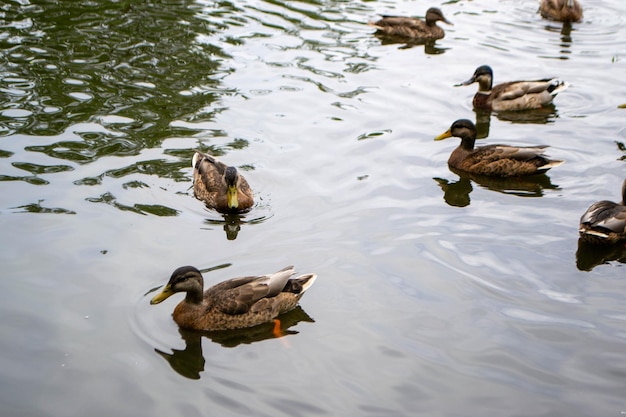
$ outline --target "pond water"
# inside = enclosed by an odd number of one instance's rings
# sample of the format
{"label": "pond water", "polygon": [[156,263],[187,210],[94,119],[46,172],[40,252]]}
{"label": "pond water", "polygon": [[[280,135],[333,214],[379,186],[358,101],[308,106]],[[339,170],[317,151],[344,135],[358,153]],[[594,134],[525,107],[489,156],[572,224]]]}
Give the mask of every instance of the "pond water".
{"label": "pond water", "polygon": [[[305,416],[618,416],[626,414],[626,248],[617,247],[599,251],[578,245],[577,221],[592,201],[617,200],[626,169],[626,104],[626,4],[621,0],[584,1],[584,21],[567,26],[540,18],[536,1],[508,0],[424,2],[366,1],[74,1],[14,0],[0,4],[0,212],[2,277],[0,281],[0,403],[6,416],[266,415]],[[180,296],[150,307],[149,299],[176,267],[188,264],[207,270],[204,282],[212,284],[233,276],[270,273],[292,263],[300,273],[316,272],[319,278],[294,311],[283,317],[285,337],[273,338],[267,326],[218,336],[179,331],[170,315]],[[432,141],[458,118],[476,119],[485,143],[547,144],[550,155],[567,163],[531,180],[486,181],[452,173],[445,162],[458,140]],[[558,76],[571,84],[549,109],[518,114],[475,114],[470,103],[477,86],[455,87],[483,63],[493,67],[495,82]],[[224,217],[193,198],[190,159],[196,147],[241,168],[258,197],[255,207],[245,215]],[[438,6],[454,26],[443,25],[447,37],[431,45],[383,44],[366,23],[381,14],[421,15],[431,6]]]}

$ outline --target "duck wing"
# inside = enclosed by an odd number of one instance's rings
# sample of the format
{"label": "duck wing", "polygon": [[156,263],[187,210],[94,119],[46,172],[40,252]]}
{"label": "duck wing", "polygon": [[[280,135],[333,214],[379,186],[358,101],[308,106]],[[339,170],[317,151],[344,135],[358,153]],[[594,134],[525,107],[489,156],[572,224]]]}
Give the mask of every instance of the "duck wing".
{"label": "duck wing", "polygon": [[261,311],[264,307],[268,305],[269,298],[276,296],[282,291],[290,277],[294,274],[293,266],[289,266],[275,273],[261,276],[253,276],[231,279],[218,284],[208,289],[205,294],[205,298],[210,298],[210,305],[223,313],[231,315],[242,314],[250,311],[255,312]]}
{"label": "duck wing", "polygon": [[211,175],[215,172],[221,176],[223,175],[227,167],[227,165],[213,157],[213,156],[196,151],[193,157],[192,161],[192,165],[195,170],[202,176]]}
{"label": "duck wing", "polygon": [[580,220],[581,228],[581,232],[584,232],[586,228],[589,229],[603,229],[617,233],[626,233],[626,206],[621,205],[610,201],[604,200],[592,204],[589,208],[583,215]]}
{"label": "duck wing", "polygon": [[515,81],[499,84],[494,87],[492,91],[492,96],[502,100],[513,100],[528,94],[536,94],[544,92],[544,91],[551,92],[556,89],[556,87],[559,81],[554,79],[540,79],[542,80],[526,81]]}
{"label": "duck wing", "polygon": [[531,175],[546,171],[555,166],[561,165],[565,161],[557,160],[550,160],[544,156],[546,146],[524,147],[519,147],[504,145],[489,145],[478,148],[464,156],[462,161],[453,163],[452,165],[466,171],[478,174],[493,176],[505,177]]}

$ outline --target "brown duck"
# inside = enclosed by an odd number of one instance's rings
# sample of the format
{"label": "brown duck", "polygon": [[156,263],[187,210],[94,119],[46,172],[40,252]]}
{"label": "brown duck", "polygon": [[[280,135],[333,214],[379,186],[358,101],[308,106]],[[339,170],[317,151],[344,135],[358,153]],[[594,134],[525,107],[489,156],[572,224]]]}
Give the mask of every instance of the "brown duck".
{"label": "brown duck", "polygon": [[478,84],[478,90],[473,99],[473,106],[478,109],[482,109],[500,111],[512,111],[534,109],[542,108],[552,103],[554,97],[560,92],[567,88],[569,84],[555,78],[529,81],[515,81],[498,84],[494,87],[493,84],[493,70],[487,65],[482,65],[476,69],[472,77],[468,80],[456,85],[457,86],[465,86],[477,82]]}
{"label": "brown duck", "polygon": [[383,15],[381,19],[375,22],[369,22],[370,25],[374,26],[377,30],[376,34],[392,37],[399,37],[426,41],[440,39],[445,36],[444,30],[435,23],[439,21],[452,25],[444,16],[439,8],[432,7],[427,10],[425,20],[413,17],[407,17]]}
{"label": "brown duck", "polygon": [[196,152],[193,157],[192,162],[194,182],[194,193],[197,198],[204,201],[208,207],[223,213],[235,213],[248,211],[254,203],[252,191],[244,177],[239,173],[235,167],[229,166],[221,162],[212,156],[198,152]]}
{"label": "brown duck", "polygon": [[578,1],[574,0],[542,0],[539,9],[541,15],[545,18],[565,22],[577,22],[581,20],[583,16],[582,8]]}
{"label": "brown duck", "polygon": [[193,266],[184,266],[175,270],[165,287],[149,302],[154,305],[159,303],[178,292],[184,292],[187,296],[174,308],[173,319],[181,328],[208,331],[224,330],[251,327],[273,321],[279,315],[295,308],[303,294],[314,283],[317,274],[306,274],[293,278],[294,270],[291,265],[275,273],[261,276],[250,276],[230,279],[215,285],[203,292],[203,278],[201,272]]}
{"label": "brown duck", "polygon": [[580,219],[579,231],[581,238],[591,243],[615,243],[626,240],[626,180],[623,181],[622,188],[622,201],[619,203],[605,200],[596,202],[590,206]]}
{"label": "brown duck", "polygon": [[451,137],[461,138],[461,143],[451,154],[448,161],[449,166],[455,169],[475,174],[498,177],[508,177],[532,175],[542,173],[554,167],[561,165],[564,161],[560,160],[550,160],[544,156],[546,146],[520,147],[505,145],[488,145],[475,148],[476,130],[474,123],[466,119],[459,119],[453,123],[448,130],[435,138],[436,141]]}

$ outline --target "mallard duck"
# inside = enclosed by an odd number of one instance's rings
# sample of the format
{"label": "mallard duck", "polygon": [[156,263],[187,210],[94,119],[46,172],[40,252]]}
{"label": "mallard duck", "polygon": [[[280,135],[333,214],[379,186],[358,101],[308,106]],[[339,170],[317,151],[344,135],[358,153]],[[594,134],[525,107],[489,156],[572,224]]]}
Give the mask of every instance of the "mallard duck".
{"label": "mallard duck", "polygon": [[161,292],[151,299],[150,304],[158,304],[177,292],[186,292],[186,297],[174,308],[173,319],[181,328],[207,331],[224,330],[251,327],[272,321],[280,314],[292,310],[305,292],[314,282],[317,274],[305,274],[291,279],[294,272],[293,266],[286,267],[276,273],[259,276],[250,276],[230,279],[215,285],[203,292],[203,278],[201,272],[193,266],[184,266],[175,270]]}
{"label": "mallard duck", "polygon": [[622,187],[622,199],[621,203],[617,203],[605,200],[592,204],[582,216],[580,220],[579,231],[581,238],[591,243],[615,243],[621,241],[626,240],[626,180],[624,180]]}
{"label": "mallard duck", "polygon": [[452,25],[444,16],[439,8],[432,7],[427,10],[425,20],[413,17],[407,17],[383,15],[381,19],[375,22],[368,22],[377,29],[376,34],[394,37],[400,37],[409,38],[415,40],[417,39],[426,41],[440,39],[444,37],[445,33],[443,29],[435,24],[439,21]]}
{"label": "mallard duck", "polygon": [[542,17],[564,22],[577,22],[582,19],[583,13],[581,5],[575,0],[542,0],[540,6],[540,12]]}
{"label": "mallard duck", "polygon": [[194,193],[197,198],[204,201],[208,207],[223,213],[244,212],[250,209],[254,203],[253,198],[253,193],[244,177],[239,173],[235,167],[229,166],[221,162],[212,156],[198,152],[195,152],[192,159],[193,174],[194,180]]}
{"label": "mallard duck", "polygon": [[474,148],[476,137],[476,127],[472,121],[465,119],[461,119],[454,122],[448,130],[435,138],[436,141],[451,137],[461,138],[461,143],[451,154],[448,161],[450,167],[461,171],[488,176],[505,177],[522,176],[543,173],[551,168],[561,165],[565,161],[548,159],[543,155],[547,146],[520,147],[505,145],[490,145]]}
{"label": "mallard duck", "polygon": [[478,90],[473,99],[473,106],[478,109],[483,109],[499,111],[507,111],[537,109],[550,104],[555,96],[570,85],[558,79],[546,79],[530,81],[515,81],[502,83],[493,87],[493,72],[491,68],[485,64],[476,69],[473,75],[470,79],[459,84],[456,86],[464,86],[469,85],[475,82],[479,84]]}

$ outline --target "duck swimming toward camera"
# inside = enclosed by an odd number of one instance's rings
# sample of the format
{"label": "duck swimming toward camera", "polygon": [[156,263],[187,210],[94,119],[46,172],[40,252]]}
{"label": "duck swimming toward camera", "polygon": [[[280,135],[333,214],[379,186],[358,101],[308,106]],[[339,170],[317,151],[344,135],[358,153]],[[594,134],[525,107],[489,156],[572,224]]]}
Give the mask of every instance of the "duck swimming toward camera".
{"label": "duck swimming toward camera", "polygon": [[239,173],[235,167],[229,166],[221,162],[214,157],[200,152],[195,152],[192,159],[193,174],[194,180],[194,193],[197,198],[204,201],[208,207],[223,213],[239,213],[247,211],[251,208],[254,202],[253,197],[253,193],[245,178]]}
{"label": "duck swimming toward camera", "polygon": [[545,18],[563,22],[578,22],[582,19],[583,15],[582,7],[577,0],[542,0],[539,9],[541,15]]}

